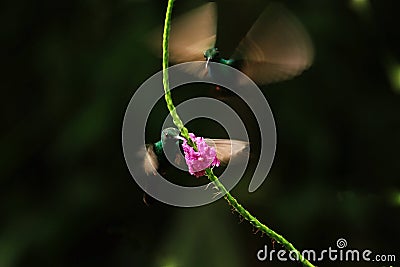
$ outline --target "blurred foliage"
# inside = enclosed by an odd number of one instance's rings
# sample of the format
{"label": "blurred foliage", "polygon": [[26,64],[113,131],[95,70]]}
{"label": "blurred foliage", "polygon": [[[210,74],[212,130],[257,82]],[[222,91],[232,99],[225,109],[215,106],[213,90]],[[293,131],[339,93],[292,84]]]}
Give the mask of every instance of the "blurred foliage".
{"label": "blurred foliage", "polygon": [[[294,266],[287,263],[258,262],[255,253],[265,245],[272,246],[271,240],[252,233],[252,227],[233,214],[223,200],[204,207],[190,209],[176,208],[157,203],[149,207],[142,203],[142,192],[132,179],[125,164],[121,147],[121,125],[126,106],[138,86],[155,72],[161,69],[161,61],[149,49],[144,36],[164,22],[165,3],[161,1],[101,1],[19,1],[2,3],[1,12],[3,77],[2,81],[3,103],[1,107],[3,127],[0,143],[3,152],[0,160],[1,180],[0,267],[29,266],[276,266]],[[376,253],[398,253],[396,242],[400,235],[399,196],[400,106],[399,83],[400,37],[397,1],[321,1],[286,1],[287,6],[305,25],[313,39],[316,51],[315,64],[299,78],[262,88],[275,115],[278,137],[277,153],[270,175],[261,188],[253,194],[246,192],[250,176],[244,178],[232,193],[262,221],[284,235],[300,249],[326,249],[334,246],[338,237],[346,238],[350,248],[369,249]],[[224,55],[230,55],[266,3],[262,1],[236,1],[220,0],[218,4],[218,46]],[[147,130],[147,138],[151,143],[159,139],[161,118],[167,114],[164,106],[157,109],[160,115]],[[202,3],[197,1],[177,1],[174,15],[180,14]],[[193,123],[193,130],[207,136],[212,132],[202,123]],[[349,263],[335,263],[341,266],[354,266]]]}

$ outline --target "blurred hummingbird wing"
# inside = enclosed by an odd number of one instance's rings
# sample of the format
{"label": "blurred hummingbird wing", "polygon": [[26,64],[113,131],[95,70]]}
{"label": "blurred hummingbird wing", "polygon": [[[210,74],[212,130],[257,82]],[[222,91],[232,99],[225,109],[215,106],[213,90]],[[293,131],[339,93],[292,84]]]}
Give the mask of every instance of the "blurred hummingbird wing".
{"label": "blurred hummingbird wing", "polygon": [[[146,144],[142,149],[141,148],[137,154],[137,156],[144,161],[142,161],[143,165],[142,165],[144,173],[142,174],[145,174],[150,177],[147,177],[145,185],[146,190],[145,191],[151,188],[155,190],[154,188],[156,188],[157,184],[150,179],[154,176],[149,176],[151,174],[155,176],[157,174],[157,170],[159,166],[159,163],[153,148],[155,147],[151,144]],[[155,200],[149,195],[145,192],[143,194],[143,202],[148,206],[149,206],[154,203]]]}
{"label": "blurred hummingbird wing", "polygon": [[155,175],[159,166],[159,163],[156,155],[154,151],[153,146],[152,144],[148,144],[143,150],[139,152],[141,154],[139,155],[143,157],[143,167],[146,174],[148,175],[152,174]]}
{"label": "blurred hummingbird wing", "polygon": [[301,23],[287,10],[281,4],[270,4],[257,20],[239,45],[233,56],[234,59],[243,60],[242,71],[259,84],[263,84],[275,82],[291,78],[298,75],[310,66],[314,57],[314,51],[311,39]]}
{"label": "blurred hummingbird wing", "polygon": [[[216,39],[216,3],[211,2],[193,10],[186,14],[172,21],[171,25],[169,45],[169,60],[174,63],[179,63],[183,62],[204,60],[204,52],[208,49],[214,47]],[[150,38],[150,41],[153,47],[155,47],[161,57],[162,31],[160,28],[155,35],[154,33]]]}
{"label": "blurred hummingbird wing", "polygon": [[224,139],[205,139],[206,143],[216,148],[217,158],[222,162],[220,163],[226,164],[231,160],[240,160],[242,156],[244,160],[248,155],[249,153],[249,143],[244,141]]}

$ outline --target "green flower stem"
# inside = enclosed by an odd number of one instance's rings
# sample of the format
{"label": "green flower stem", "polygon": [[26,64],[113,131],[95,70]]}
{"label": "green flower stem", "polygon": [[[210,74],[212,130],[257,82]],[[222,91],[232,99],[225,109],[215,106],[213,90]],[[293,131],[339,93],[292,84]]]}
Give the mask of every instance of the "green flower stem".
{"label": "green flower stem", "polygon": [[168,63],[169,61],[169,38],[172,10],[174,0],[169,0],[168,3],[164,25],[163,38],[162,50],[163,54],[162,68],[163,72],[163,84],[167,106],[173,119],[174,124],[177,126],[183,137],[187,140],[188,144],[192,147],[197,151],[197,146],[189,136],[188,130],[184,125],[182,121],[176,111],[176,109],[173,103],[169,85]]}
{"label": "green flower stem", "polygon": [[281,244],[289,251],[294,252],[299,260],[304,266],[308,266],[310,267],[315,266],[302,256],[302,255],[293,245],[282,236],[277,233],[262,223],[255,217],[248,212],[243,206],[239,204],[237,200],[228,192],[224,186],[214,174],[211,168],[206,169],[206,173],[210,181],[212,181],[214,184],[224,196],[227,201],[241,216],[252,224],[252,225],[272,239]]}
{"label": "green flower stem", "polygon": [[[252,215],[230,194],[219,180],[213,173],[212,169],[208,168],[205,173],[223,195],[228,202],[242,217],[248,221],[259,230],[277,242],[283,245],[287,250],[295,253],[297,257],[304,266],[314,267],[314,265],[304,258],[298,250],[289,242],[285,238],[269,228]],[[190,146],[197,150],[196,144],[190,138],[187,130],[176,111],[176,109],[173,103],[171,93],[169,87],[168,65],[169,57],[168,47],[171,22],[172,9],[174,0],[168,0],[168,3],[165,20],[163,36],[163,59],[162,63],[163,71],[163,83],[165,94],[165,99],[174,123],[180,131],[182,136],[187,140]]]}

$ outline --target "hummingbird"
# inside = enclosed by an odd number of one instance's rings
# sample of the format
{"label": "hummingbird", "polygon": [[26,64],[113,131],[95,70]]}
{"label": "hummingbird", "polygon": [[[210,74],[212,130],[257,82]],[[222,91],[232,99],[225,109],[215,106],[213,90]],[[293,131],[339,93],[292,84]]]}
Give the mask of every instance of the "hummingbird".
{"label": "hummingbird", "polygon": [[[156,175],[158,171],[163,176],[166,172],[166,171],[171,165],[167,158],[166,151],[170,156],[172,153],[174,163],[179,166],[183,167],[186,163],[183,154],[181,145],[184,139],[180,135],[178,128],[171,127],[163,130],[161,134],[161,140],[150,144],[146,144],[144,150],[140,152],[141,157],[143,157],[143,168],[146,175]],[[244,159],[249,153],[249,143],[245,141],[225,139],[205,139],[207,144],[215,147],[218,160],[221,162],[221,165],[226,165],[230,162],[234,163],[235,161]],[[148,197],[146,192],[143,197],[143,201],[148,205]]]}
{"label": "hummingbird", "polygon": [[[173,151],[175,154],[174,162],[178,165],[182,165],[184,162],[184,158],[182,154],[181,147],[183,137],[181,137],[178,129],[173,127],[163,129],[160,140],[152,144],[146,144],[145,149],[145,153],[143,161],[143,167],[147,175],[155,175],[157,171],[163,172],[169,164],[164,151]],[[221,163],[226,165],[231,160],[240,159],[240,157],[245,156],[249,151],[249,143],[244,141],[225,139],[206,139],[206,143],[215,147],[217,156]]]}
{"label": "hummingbird", "polygon": [[[209,75],[209,62],[216,62],[234,67],[242,71],[258,84],[266,84],[289,79],[300,74],[311,65],[314,55],[314,51],[311,39],[299,20],[280,4],[274,3],[269,4],[254,23],[236,49],[233,55],[228,58],[223,58],[219,50],[216,46],[217,18],[216,5],[213,1],[189,12],[182,16],[172,21],[171,26],[169,44],[169,60],[173,63],[179,63],[191,61],[205,61],[203,68],[193,67],[187,71],[196,75]],[[158,44],[162,42],[152,42]]]}

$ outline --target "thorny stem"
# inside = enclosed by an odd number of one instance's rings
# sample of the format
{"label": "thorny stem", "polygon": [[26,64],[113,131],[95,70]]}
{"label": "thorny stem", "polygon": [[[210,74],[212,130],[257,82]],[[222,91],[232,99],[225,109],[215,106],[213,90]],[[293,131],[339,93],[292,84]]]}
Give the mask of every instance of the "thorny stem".
{"label": "thorny stem", "polygon": [[[281,244],[289,251],[294,252],[301,263],[305,266],[314,267],[308,260],[304,258],[298,250],[288,241],[285,238],[263,224],[255,217],[248,212],[243,206],[239,204],[237,200],[230,194],[219,180],[214,174],[211,168],[206,169],[207,176],[224,196],[227,201],[242,217],[248,221],[255,227],[277,242]],[[169,54],[168,49],[172,10],[174,0],[168,0],[168,4],[166,14],[164,28],[162,49],[163,47],[163,59],[162,63],[163,73],[163,83],[165,94],[165,99],[174,123],[180,131],[182,136],[187,140],[190,146],[197,150],[196,144],[190,138],[187,130],[176,111],[175,107],[173,103],[171,93],[169,87],[169,77],[167,67],[168,69]]]}
{"label": "thorny stem", "polygon": [[293,251],[296,255],[299,260],[304,266],[308,266],[310,267],[315,266],[302,256],[302,255],[292,244],[281,235],[280,235],[262,223],[248,211],[230,194],[219,180],[213,173],[212,169],[209,168],[205,170],[208,177],[218,188],[222,193],[227,201],[242,217],[248,221],[255,227],[262,232],[277,242],[281,244],[289,251]]}

